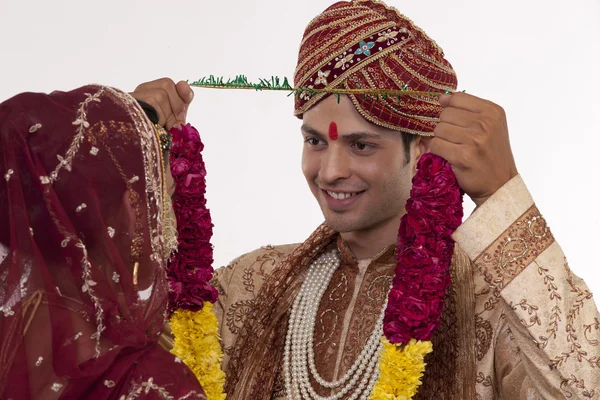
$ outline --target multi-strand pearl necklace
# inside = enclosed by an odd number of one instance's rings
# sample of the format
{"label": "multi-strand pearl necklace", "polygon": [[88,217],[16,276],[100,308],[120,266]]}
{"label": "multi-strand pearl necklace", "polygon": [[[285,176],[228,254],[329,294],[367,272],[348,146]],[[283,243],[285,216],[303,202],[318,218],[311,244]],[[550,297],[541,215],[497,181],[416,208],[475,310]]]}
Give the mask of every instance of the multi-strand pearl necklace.
{"label": "multi-strand pearl necklace", "polygon": [[[347,398],[351,400],[367,400],[378,378],[379,365],[378,361],[381,344],[383,317],[386,303],[384,304],[379,318],[365,346],[351,368],[339,380],[329,381],[322,378],[316,368],[314,354],[314,333],[319,305],[334,273],[340,264],[339,254],[337,249],[319,256],[309,267],[307,276],[293,305],[289,321],[284,353],[285,384],[288,398],[296,400],[337,400],[343,398]],[[321,396],[312,388],[311,377],[324,388],[335,389],[336,393],[330,396]]]}

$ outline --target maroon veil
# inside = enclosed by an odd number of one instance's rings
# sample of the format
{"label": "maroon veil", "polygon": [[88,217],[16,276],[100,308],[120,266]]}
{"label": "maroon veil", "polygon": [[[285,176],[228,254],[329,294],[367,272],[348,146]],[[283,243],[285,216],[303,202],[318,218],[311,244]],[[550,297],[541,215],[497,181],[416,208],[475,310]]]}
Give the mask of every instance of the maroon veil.
{"label": "maroon veil", "polygon": [[135,399],[206,399],[194,375],[177,359],[156,344],[164,325],[168,289],[165,271],[166,260],[162,232],[165,209],[164,171],[159,143],[153,127],[135,100],[125,93],[103,86],[88,86],[69,92],[55,92],[49,95],[25,93],[0,104],[0,262],[0,399]]}

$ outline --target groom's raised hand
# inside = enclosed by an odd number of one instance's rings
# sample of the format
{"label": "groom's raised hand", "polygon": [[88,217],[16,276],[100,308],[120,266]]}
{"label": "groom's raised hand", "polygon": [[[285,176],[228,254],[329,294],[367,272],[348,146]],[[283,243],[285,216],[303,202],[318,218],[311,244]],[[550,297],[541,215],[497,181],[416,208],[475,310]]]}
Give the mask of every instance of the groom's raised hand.
{"label": "groom's raised hand", "polygon": [[158,115],[159,125],[164,126],[169,129],[174,125],[178,123],[185,123],[188,108],[193,99],[194,94],[190,86],[185,81],[181,81],[176,84],[172,79],[166,78],[156,80],[140,84],[131,94],[136,99],[144,102],[154,107]]}

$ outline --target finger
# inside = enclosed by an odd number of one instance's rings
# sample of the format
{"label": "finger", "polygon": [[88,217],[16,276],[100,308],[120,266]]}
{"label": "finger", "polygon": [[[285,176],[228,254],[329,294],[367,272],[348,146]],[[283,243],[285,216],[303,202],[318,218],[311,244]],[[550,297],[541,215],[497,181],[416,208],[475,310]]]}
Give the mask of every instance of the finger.
{"label": "finger", "polygon": [[442,95],[439,100],[441,106],[445,108],[450,107],[461,109],[477,113],[483,112],[488,105],[488,101],[466,93],[458,92],[451,95]]}
{"label": "finger", "polygon": [[439,97],[439,101],[440,105],[444,108],[448,107],[450,103],[450,100],[452,96],[451,94],[444,94]]}
{"label": "finger", "polygon": [[162,121],[165,121],[162,125],[169,129],[177,122],[177,118],[175,112],[172,108],[172,104],[171,99],[167,91],[159,88],[153,88],[151,93],[147,95],[154,100],[158,105],[163,117]]}
{"label": "finger", "polygon": [[440,122],[448,123],[449,124],[466,128],[470,127],[473,123],[472,121],[478,116],[475,113],[461,109],[450,107],[443,109],[440,115]]}
{"label": "finger", "polygon": [[194,97],[194,93],[189,85],[186,81],[181,81],[176,84],[176,89],[180,98],[184,99],[184,107],[183,111],[179,113],[178,118],[179,122],[185,124],[187,116],[187,112],[189,108],[189,105],[192,101]]}
{"label": "finger", "polygon": [[189,84],[185,81],[181,81],[177,83],[176,88],[179,95],[184,101],[186,105],[189,105],[192,101],[194,97],[194,93]]}
{"label": "finger", "polygon": [[462,152],[462,146],[458,144],[452,143],[436,137],[434,137],[431,141],[429,145],[429,149],[431,153],[438,156],[443,158],[449,162],[453,167],[462,168],[464,167],[464,163],[461,157]]}
{"label": "finger", "polygon": [[173,113],[173,117],[177,120],[181,121],[185,121],[186,108],[186,104],[184,100],[180,95],[176,86],[173,81],[169,79],[164,79],[166,80],[161,81],[162,86],[161,87],[166,93],[168,95],[169,105]]}
{"label": "finger", "polygon": [[472,138],[473,134],[466,128],[454,125],[444,122],[439,122],[433,132],[435,137],[442,140],[452,143],[457,144],[461,144],[468,143]]}

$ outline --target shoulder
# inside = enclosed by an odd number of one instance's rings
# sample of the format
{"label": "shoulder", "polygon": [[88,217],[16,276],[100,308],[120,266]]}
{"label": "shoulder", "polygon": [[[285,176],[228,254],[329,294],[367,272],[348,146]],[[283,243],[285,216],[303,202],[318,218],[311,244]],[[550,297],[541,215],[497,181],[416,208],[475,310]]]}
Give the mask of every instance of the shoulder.
{"label": "shoulder", "polygon": [[299,244],[287,244],[275,246],[268,245],[242,255],[236,258],[226,266],[216,269],[214,273],[213,284],[221,294],[227,293],[230,286],[239,286],[240,284],[252,292],[258,290],[265,278],[271,273],[274,268],[299,246]]}
{"label": "shoulder", "polygon": [[212,284],[219,292],[219,296],[214,308],[220,324],[220,332],[224,353],[223,369],[227,365],[232,347],[245,322],[254,306],[255,300],[261,289],[264,281],[283,260],[298,247],[298,243],[278,246],[265,246],[245,254],[233,260],[229,265],[217,269],[214,273]]}

